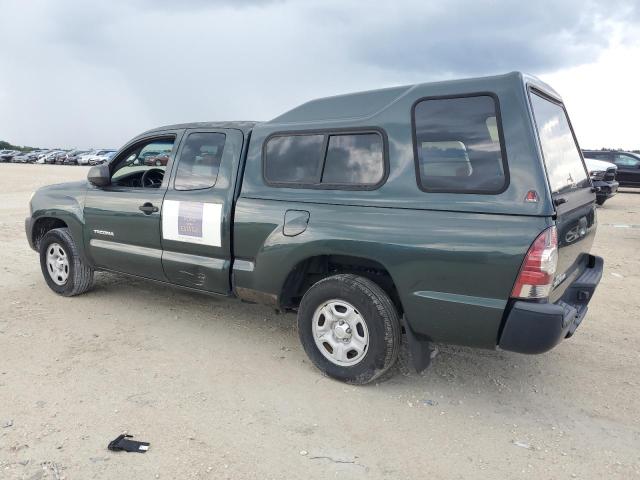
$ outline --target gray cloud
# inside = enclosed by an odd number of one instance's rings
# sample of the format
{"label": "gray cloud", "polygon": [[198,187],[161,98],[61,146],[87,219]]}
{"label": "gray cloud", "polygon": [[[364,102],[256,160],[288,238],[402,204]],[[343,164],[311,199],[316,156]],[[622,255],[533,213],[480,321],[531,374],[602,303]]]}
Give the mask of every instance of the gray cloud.
{"label": "gray cloud", "polygon": [[352,19],[346,23],[340,21],[354,60],[378,66],[383,69],[439,75],[476,75],[514,69],[543,73],[592,61],[608,46],[616,26],[625,25],[636,29],[640,24],[640,7],[636,1],[628,0],[601,2],[577,0],[548,0],[532,2],[451,0],[446,2],[414,1],[377,5],[363,16],[356,4],[350,4],[346,11],[343,4],[321,8],[317,11],[326,21]]}
{"label": "gray cloud", "polygon": [[[89,2],[79,0],[35,1],[0,0],[3,22],[0,39],[0,138],[26,144],[82,146],[117,146],[140,131],[163,124],[187,121],[234,119],[268,119],[308,99],[350,91],[460,76],[496,73],[517,69],[539,74],[595,60],[609,44],[613,32],[629,32],[639,24],[640,14],[634,1],[617,0],[603,4],[573,0],[522,3],[503,0],[489,2],[456,0],[449,2],[406,1],[368,3],[344,0],[313,0],[305,2],[257,0],[192,0],[180,2],[148,0]],[[635,31],[626,41],[638,41]]]}

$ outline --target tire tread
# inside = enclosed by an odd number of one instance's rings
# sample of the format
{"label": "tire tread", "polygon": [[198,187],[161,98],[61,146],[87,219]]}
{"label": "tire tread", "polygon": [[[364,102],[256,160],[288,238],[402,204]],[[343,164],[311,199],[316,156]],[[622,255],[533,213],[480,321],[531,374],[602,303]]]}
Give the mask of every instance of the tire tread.
{"label": "tire tread", "polygon": [[375,282],[367,278],[354,274],[345,273],[333,275],[320,280],[310,288],[315,289],[322,288],[327,282],[339,282],[351,289],[358,290],[371,301],[383,321],[385,335],[384,342],[386,346],[383,367],[347,381],[353,384],[365,384],[373,381],[385,374],[395,363],[399,355],[401,335],[400,322],[397,310],[387,293]]}
{"label": "tire tread", "polygon": [[68,254],[72,263],[71,271],[72,275],[68,278],[71,282],[71,288],[55,292],[68,297],[79,295],[84,293],[92,288],[94,280],[94,271],[82,261],[75,241],[67,228],[55,228],[46,233],[41,242],[41,247],[46,244],[46,237],[53,234],[59,236],[69,250]]}

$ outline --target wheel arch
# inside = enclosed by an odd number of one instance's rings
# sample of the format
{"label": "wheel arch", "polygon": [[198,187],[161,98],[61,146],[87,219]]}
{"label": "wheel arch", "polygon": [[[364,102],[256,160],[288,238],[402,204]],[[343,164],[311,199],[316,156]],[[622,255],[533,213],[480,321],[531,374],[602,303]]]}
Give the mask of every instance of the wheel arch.
{"label": "wheel arch", "polygon": [[34,220],[31,235],[31,240],[32,244],[36,250],[39,248],[40,242],[47,232],[56,228],[68,228],[69,224],[59,217],[49,216],[43,216]]}
{"label": "wheel arch", "polygon": [[54,211],[48,210],[34,215],[28,239],[32,247],[37,251],[39,248],[40,242],[46,233],[55,228],[67,228],[70,234],[75,241],[79,254],[83,261],[89,264],[87,256],[85,254],[84,244],[83,223],[72,213],[64,211]]}
{"label": "wheel arch", "polygon": [[278,296],[278,306],[284,310],[296,309],[307,290],[314,284],[324,278],[334,275],[348,273],[359,275],[369,279],[378,285],[391,299],[399,314],[402,315],[403,309],[398,290],[389,270],[379,261],[364,256],[327,253],[310,256],[298,261],[288,273],[283,283]]}

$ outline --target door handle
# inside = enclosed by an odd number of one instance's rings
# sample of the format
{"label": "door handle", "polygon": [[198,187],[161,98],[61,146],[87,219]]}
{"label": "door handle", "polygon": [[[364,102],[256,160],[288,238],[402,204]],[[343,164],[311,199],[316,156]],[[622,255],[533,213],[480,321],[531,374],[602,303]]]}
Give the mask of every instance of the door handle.
{"label": "door handle", "polygon": [[139,205],[139,210],[143,212],[146,216],[151,214],[159,211],[158,207],[155,206],[149,202],[147,202],[140,206]]}

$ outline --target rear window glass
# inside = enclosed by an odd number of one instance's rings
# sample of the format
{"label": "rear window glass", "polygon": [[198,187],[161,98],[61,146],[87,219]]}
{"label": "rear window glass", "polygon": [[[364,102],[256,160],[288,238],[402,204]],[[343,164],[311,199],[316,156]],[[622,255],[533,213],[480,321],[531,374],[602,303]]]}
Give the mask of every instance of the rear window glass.
{"label": "rear window glass", "polygon": [[324,140],[324,135],[300,135],[278,136],[273,137],[267,142],[266,151],[265,176],[268,181],[275,183],[315,183],[319,177],[322,160],[322,152]]}
{"label": "rear window glass", "polygon": [[[174,186],[175,190],[190,190],[210,188],[214,186],[217,180],[226,138],[225,134],[209,132],[195,132],[189,134],[180,153]],[[158,161],[167,162],[168,158],[158,156]]]}
{"label": "rear window glass", "polygon": [[469,97],[423,100],[414,107],[414,122],[419,179],[419,183],[424,190],[438,192],[483,193],[497,193],[503,190],[506,185],[505,160],[502,154],[498,123],[497,107],[494,98],[487,94]]}
{"label": "rear window glass", "polygon": [[532,106],[550,186],[552,193],[560,193],[577,188],[585,187],[590,185],[585,168],[565,111],[562,105],[552,102],[532,92],[531,97]]}
{"label": "rear window glass", "polygon": [[366,134],[332,135],[329,138],[325,163],[322,176],[321,183],[329,184],[375,185],[382,180],[384,172],[383,141],[381,135],[374,133]]}

